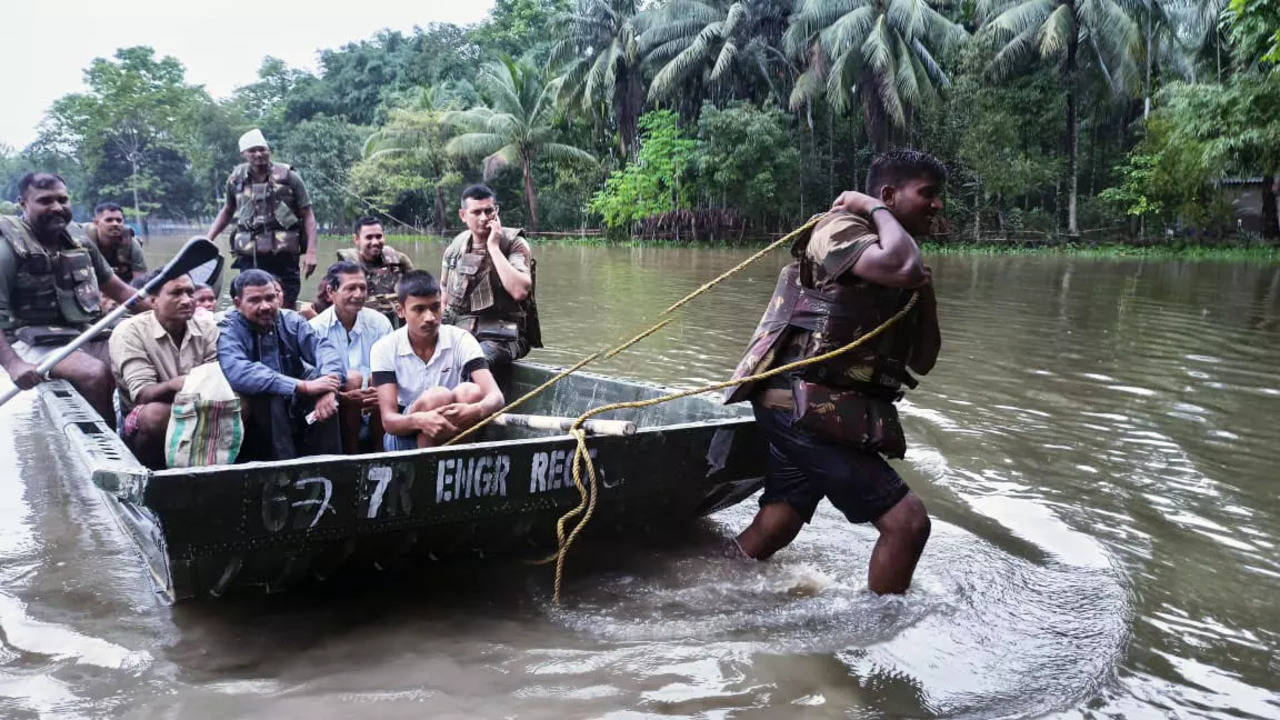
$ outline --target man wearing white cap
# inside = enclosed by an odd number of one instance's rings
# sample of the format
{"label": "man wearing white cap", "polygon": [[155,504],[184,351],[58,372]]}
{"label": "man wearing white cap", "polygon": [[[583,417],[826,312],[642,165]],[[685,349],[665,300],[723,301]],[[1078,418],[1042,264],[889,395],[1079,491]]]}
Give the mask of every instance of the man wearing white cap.
{"label": "man wearing white cap", "polygon": [[234,221],[231,248],[237,269],[260,268],[279,278],[284,294],[284,307],[293,309],[300,290],[299,257],[301,253],[306,277],[310,277],[316,267],[316,223],[306,188],[300,176],[287,164],[272,162],[268,143],[261,130],[254,128],[239,138],[239,149],[245,162],[237,165],[228,178],[225,203],[207,234],[211,240]]}

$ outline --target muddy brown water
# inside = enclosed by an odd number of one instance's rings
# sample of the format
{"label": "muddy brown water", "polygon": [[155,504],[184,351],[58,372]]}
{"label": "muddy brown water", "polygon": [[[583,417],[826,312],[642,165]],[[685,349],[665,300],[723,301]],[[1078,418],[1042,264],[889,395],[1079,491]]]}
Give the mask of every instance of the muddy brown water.
{"label": "muddy brown water", "polygon": [[[8,469],[0,483],[0,718],[729,717],[1279,717],[1280,475],[1280,267],[1234,263],[1007,257],[934,257],[945,346],[938,367],[902,405],[911,451],[897,466],[931,511],[935,528],[911,592],[881,599],[866,592],[864,574],[875,531],[848,524],[825,504],[794,545],[767,564],[740,564],[719,558],[718,544],[750,520],[750,502],[696,524],[683,536],[589,543],[573,556],[565,607],[550,604],[550,571],[500,559],[461,561],[393,577],[374,574],[302,592],[172,608],[159,605],[133,551],[26,394],[0,410],[0,458]],[[539,246],[539,299],[548,346],[532,359],[564,365],[651,321],[665,305],[747,254],[742,250]],[[597,370],[683,387],[727,376],[769,295],[780,257],[760,264],[691,307],[672,327]],[[420,265],[436,271],[444,243],[428,239],[405,247]],[[178,238],[157,238],[146,249],[153,263],[178,245]]]}

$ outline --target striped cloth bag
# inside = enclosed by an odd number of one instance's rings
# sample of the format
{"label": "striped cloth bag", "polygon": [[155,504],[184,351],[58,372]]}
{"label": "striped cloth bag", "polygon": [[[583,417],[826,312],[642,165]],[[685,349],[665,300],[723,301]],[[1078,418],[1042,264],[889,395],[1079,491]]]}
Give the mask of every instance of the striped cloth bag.
{"label": "striped cloth bag", "polygon": [[175,397],[166,434],[165,459],[167,467],[185,467],[227,464],[233,463],[240,449],[244,433],[240,399],[231,388],[216,361],[195,367],[187,376],[182,389]]}

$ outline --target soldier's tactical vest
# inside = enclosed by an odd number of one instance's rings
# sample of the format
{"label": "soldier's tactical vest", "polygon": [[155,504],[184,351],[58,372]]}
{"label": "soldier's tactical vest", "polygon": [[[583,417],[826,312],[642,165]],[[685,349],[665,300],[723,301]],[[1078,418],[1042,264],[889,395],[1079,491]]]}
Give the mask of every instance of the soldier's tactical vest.
{"label": "soldier's tactical vest", "polygon": [[252,182],[248,163],[237,165],[230,175],[228,184],[234,190],[236,200],[235,227],[231,243],[234,254],[252,257],[259,255],[283,254],[296,255],[300,253],[300,219],[297,213],[295,193],[287,181],[291,166],[273,162],[267,182]]}
{"label": "soldier's tactical vest", "polygon": [[[470,231],[463,231],[451,242],[450,249],[459,244],[463,251],[449,273],[448,306],[445,310],[445,321],[462,327],[481,340],[514,341],[524,338],[531,348],[542,347],[535,297],[536,281],[536,262],[531,258],[529,268],[532,282],[528,296],[524,301],[517,302],[505,289],[486,248],[482,245],[478,252],[470,247]],[[509,253],[516,239],[524,236],[523,229],[504,228],[499,248],[504,255]]]}
{"label": "soldier's tactical vest", "polygon": [[113,269],[116,275],[125,283],[130,283],[133,279],[134,275],[132,263],[132,244],[135,236],[132,228],[125,227],[125,232],[122,238],[109,253],[103,249],[97,227],[92,224],[86,224],[83,228],[89,240],[95,244]]}
{"label": "soldier's tactical vest", "polygon": [[11,248],[17,260],[15,285],[11,288],[10,304],[16,326],[45,325],[87,326],[98,319],[101,313],[99,288],[88,245],[90,241],[81,226],[75,223],[68,224],[65,236],[70,246],[52,254],[45,249],[20,217],[0,215],[0,233]]}
{"label": "soldier's tactical vest", "polygon": [[[818,269],[807,256],[808,234],[791,249],[797,260],[782,269],[774,294],[732,378],[740,379],[786,362],[816,357],[851,343],[884,323],[909,302],[910,291],[877,285],[844,271],[817,281]],[[894,457],[905,454],[905,442],[893,403],[901,395],[903,386],[915,387],[917,383],[907,370],[918,316],[914,311],[869,343],[823,363],[807,366],[791,379],[797,423],[815,434]],[[754,395],[754,384],[741,384],[728,390],[725,402],[736,402]],[[781,358],[793,333],[806,330],[802,347]]]}
{"label": "soldier's tactical vest", "polygon": [[364,262],[356,248],[347,248],[336,251],[339,260],[355,263],[363,267],[366,272],[368,287],[368,297],[367,306],[386,315],[392,320],[393,326],[398,327],[399,321],[395,313],[396,284],[407,270],[412,269],[407,257],[391,248],[384,246],[382,252],[383,263],[379,265],[370,265]]}

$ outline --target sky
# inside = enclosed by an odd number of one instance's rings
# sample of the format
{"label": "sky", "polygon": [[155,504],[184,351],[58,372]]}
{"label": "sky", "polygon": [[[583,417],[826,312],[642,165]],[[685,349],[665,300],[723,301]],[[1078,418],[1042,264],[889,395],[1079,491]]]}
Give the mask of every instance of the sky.
{"label": "sky", "polygon": [[53,101],[65,94],[84,90],[83,71],[95,57],[111,58],[117,48],[144,44],[155,48],[158,56],[171,55],[184,64],[188,83],[202,85],[215,98],[227,97],[235,87],[253,82],[264,55],[277,56],[293,67],[316,71],[319,50],[370,37],[383,28],[407,31],[430,22],[475,23],[487,14],[493,0],[358,0],[351,2],[284,0],[230,3],[177,0],[66,0],[56,3],[14,1],[7,4],[0,30],[0,67],[6,69],[5,93],[0,114],[0,142],[18,150],[36,139],[40,121]]}

